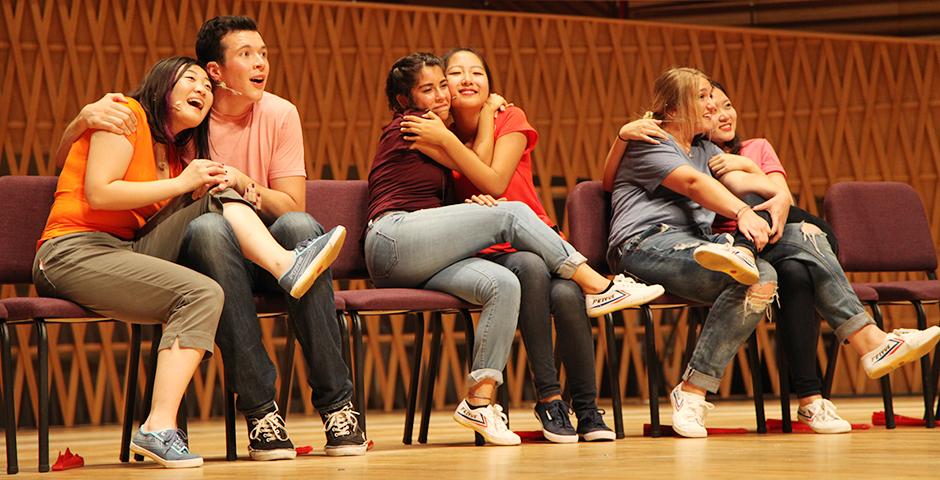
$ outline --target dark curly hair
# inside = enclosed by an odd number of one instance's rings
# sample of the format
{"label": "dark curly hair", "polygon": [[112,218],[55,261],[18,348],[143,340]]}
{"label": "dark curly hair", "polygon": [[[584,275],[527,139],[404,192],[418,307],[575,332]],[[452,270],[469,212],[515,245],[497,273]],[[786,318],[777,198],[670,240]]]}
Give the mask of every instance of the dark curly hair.
{"label": "dark curly hair", "polygon": [[[422,52],[416,52],[400,58],[393,64],[387,76],[385,89],[389,108],[394,112],[401,113],[414,107],[411,91],[417,81],[422,68],[436,66],[443,69],[443,61],[434,54]],[[408,105],[402,105],[397,98],[400,94],[408,99]]]}

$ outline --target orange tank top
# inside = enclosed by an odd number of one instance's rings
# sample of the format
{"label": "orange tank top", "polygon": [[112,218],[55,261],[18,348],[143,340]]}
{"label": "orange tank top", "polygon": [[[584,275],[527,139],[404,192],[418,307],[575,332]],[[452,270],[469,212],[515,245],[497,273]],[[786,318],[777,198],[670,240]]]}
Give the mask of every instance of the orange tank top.
{"label": "orange tank top", "polygon": [[[145,224],[146,220],[162,208],[169,200],[129,210],[98,210],[91,208],[87,201],[84,190],[85,173],[91,138],[93,131],[88,131],[72,145],[58,181],[54,202],[44,230],[37,246],[50,239],[69,234],[83,232],[105,232],[126,240],[133,239],[137,230]],[[144,110],[136,100],[128,98],[128,105],[137,119],[137,132],[125,136],[133,147],[133,154],[123,180],[131,182],[141,182],[156,181],[158,177],[150,130]],[[180,172],[174,168],[169,175],[174,176]]]}

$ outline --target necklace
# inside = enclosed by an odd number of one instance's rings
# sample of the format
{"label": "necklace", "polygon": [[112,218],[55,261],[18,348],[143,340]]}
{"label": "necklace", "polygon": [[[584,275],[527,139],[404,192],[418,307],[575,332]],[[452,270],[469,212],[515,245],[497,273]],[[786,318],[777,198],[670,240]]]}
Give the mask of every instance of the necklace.
{"label": "necklace", "polygon": [[154,144],[154,155],[157,169],[162,173],[166,171],[168,167],[168,164],[166,156],[166,150],[164,145],[160,144]]}

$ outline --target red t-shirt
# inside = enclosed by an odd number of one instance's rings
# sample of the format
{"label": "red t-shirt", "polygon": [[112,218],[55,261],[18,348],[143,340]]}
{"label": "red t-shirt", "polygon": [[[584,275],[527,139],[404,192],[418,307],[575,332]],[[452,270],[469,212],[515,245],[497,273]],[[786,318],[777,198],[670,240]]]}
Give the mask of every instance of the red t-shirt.
{"label": "red t-shirt", "polygon": [[371,219],[384,212],[395,210],[414,211],[442,206],[450,179],[450,171],[419,151],[408,148],[412,144],[403,138],[400,128],[403,114],[395,114],[391,122],[383,129],[368,178],[369,202],[369,218]]}
{"label": "red t-shirt", "polygon": [[[524,134],[527,140],[526,147],[505,191],[500,195],[493,195],[498,198],[505,198],[511,201],[520,201],[527,204],[543,222],[550,226],[554,226],[554,222],[549,218],[537,195],[532,176],[531,152],[537,143],[538,135],[535,129],[528,123],[525,113],[519,108],[513,106],[498,114],[495,120],[494,136],[497,140],[502,136],[516,132]],[[453,172],[458,200],[462,200],[482,192],[466,178],[457,171]],[[516,251],[507,242],[482,250],[481,254]]]}
{"label": "red t-shirt", "polygon": [[[764,174],[777,173],[787,176],[786,172],[771,144],[765,138],[756,138],[743,141],[741,145],[740,154],[754,161]],[[735,231],[737,224],[736,220],[726,218],[717,214],[712,228],[715,233],[730,233]]]}

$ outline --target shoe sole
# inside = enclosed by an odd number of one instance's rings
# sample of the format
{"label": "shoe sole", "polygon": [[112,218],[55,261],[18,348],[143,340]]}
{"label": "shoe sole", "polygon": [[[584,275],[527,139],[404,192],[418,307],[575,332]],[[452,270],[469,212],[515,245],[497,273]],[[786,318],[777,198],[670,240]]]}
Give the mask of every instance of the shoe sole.
{"label": "shoe sole", "polygon": [[183,460],[166,460],[153,453],[147,449],[137,445],[132,441],[130,444],[130,449],[133,453],[142,455],[150,459],[166,468],[193,468],[203,466],[203,459],[199,457],[193,459]]}
{"label": "shoe sole", "polygon": [[661,296],[665,293],[665,289],[660,285],[649,286],[641,292],[634,292],[617,302],[605,305],[601,307],[587,310],[588,316],[594,318],[600,317],[620,310],[636,307],[650,302]]}
{"label": "shoe sole", "polygon": [[346,235],[346,229],[342,226],[337,226],[332,232],[331,236],[322,250],[317,255],[307,268],[298,279],[289,292],[292,297],[299,299],[310,289],[315,281],[335,260],[338,256],[344,244]]}
{"label": "shoe sole", "polygon": [[366,454],[369,446],[368,442],[358,445],[334,447],[327,446],[324,451],[327,456],[332,456],[336,457],[341,456],[361,456]]}
{"label": "shoe sole", "polygon": [[578,442],[578,435],[576,434],[570,435],[556,434],[547,430],[543,428],[542,431],[543,436],[549,441],[553,443],[564,444],[572,444]]}
{"label": "shoe sole", "polygon": [[489,436],[485,428],[481,428],[477,425],[464,419],[462,416],[456,414],[452,417],[457,423],[482,435],[487,443],[500,446],[515,446],[521,444],[521,439],[517,442],[508,442],[504,440],[494,438]]}
{"label": "shoe sole", "polygon": [[933,326],[924,331],[933,331],[933,337],[919,347],[910,349],[907,353],[902,355],[898,361],[884,364],[875,369],[870,372],[866,372],[870,379],[877,379],[888,374],[906,364],[919,359],[925,355],[934,348],[940,339],[940,327]]}
{"label": "shoe sole", "polygon": [[730,276],[740,283],[746,285],[753,285],[759,281],[759,274],[753,271],[745,264],[732,256],[730,257],[708,249],[699,249],[694,252],[693,256],[696,262],[704,268],[709,270],[722,272]]}
{"label": "shoe sole", "polygon": [[817,429],[812,426],[809,422],[804,421],[800,417],[799,422],[807,426],[812,429],[814,433],[821,434],[837,434],[848,433],[852,431],[851,425],[846,429],[833,430]]}
{"label": "shoe sole", "polygon": [[596,431],[590,432],[580,435],[581,440],[587,442],[595,442],[612,441],[616,440],[616,436],[615,432],[607,430],[600,430]]}
{"label": "shoe sole", "polygon": [[297,455],[296,449],[288,449],[257,450],[253,450],[249,449],[249,456],[252,461],[265,461],[288,460],[295,459]]}

